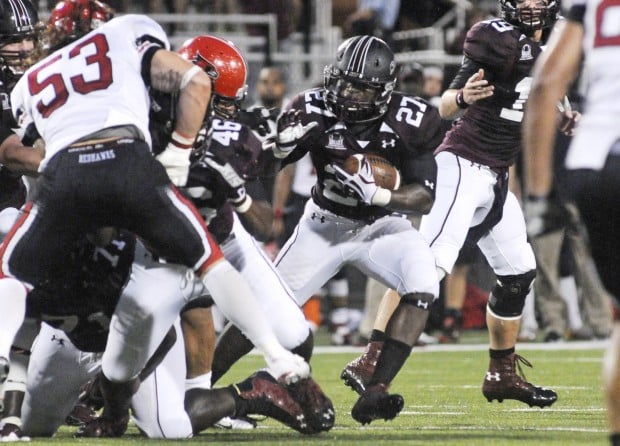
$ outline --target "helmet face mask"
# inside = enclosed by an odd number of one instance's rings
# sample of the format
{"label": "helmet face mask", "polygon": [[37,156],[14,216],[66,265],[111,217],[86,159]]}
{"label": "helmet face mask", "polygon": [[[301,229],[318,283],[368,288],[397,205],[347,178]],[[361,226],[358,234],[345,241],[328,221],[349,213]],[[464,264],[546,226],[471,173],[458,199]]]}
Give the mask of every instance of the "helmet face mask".
{"label": "helmet face mask", "polygon": [[200,67],[208,74],[212,81],[212,97],[210,105],[210,111],[218,116],[228,119],[235,118],[247,93],[247,65],[241,53],[233,43],[214,36],[203,35],[192,38],[184,43],[178,52],[182,57]]}
{"label": "helmet face mask", "polygon": [[3,82],[9,85],[14,84],[35,61],[35,55],[38,30],[38,15],[36,9],[29,0],[0,0],[0,76]]}
{"label": "helmet face mask", "polygon": [[547,28],[553,25],[557,19],[560,9],[560,0],[536,0],[532,6],[524,6],[525,0],[499,0],[503,18],[509,23],[517,27],[526,33],[530,33]]}
{"label": "helmet face mask", "polygon": [[347,40],[341,44],[337,51],[335,63],[325,67],[324,74],[325,102],[327,109],[343,121],[351,123],[360,123],[374,120],[380,118],[385,112],[396,82],[395,71],[396,66],[393,54],[388,45],[380,39],[370,36],[357,36]]}

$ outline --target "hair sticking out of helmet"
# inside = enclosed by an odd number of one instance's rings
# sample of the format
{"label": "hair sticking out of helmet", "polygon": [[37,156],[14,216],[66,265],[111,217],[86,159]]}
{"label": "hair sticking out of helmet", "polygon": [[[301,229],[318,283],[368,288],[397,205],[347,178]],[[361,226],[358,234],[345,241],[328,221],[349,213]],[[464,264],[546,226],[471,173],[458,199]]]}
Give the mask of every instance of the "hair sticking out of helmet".
{"label": "hair sticking out of helmet", "polygon": [[335,61],[330,65],[326,66],[324,71],[325,103],[328,110],[344,121],[352,123],[360,123],[374,120],[382,116],[385,112],[396,82],[396,65],[393,53],[389,46],[382,40],[373,36],[366,35],[353,37],[343,42],[337,50]]}
{"label": "hair sticking out of helmet", "polygon": [[537,30],[540,30],[551,27],[559,17],[560,7],[560,0],[535,0],[530,6],[526,6],[523,1],[513,0],[499,0],[502,17],[509,23],[517,27],[526,34],[530,34]]}
{"label": "hair sticking out of helmet", "polygon": [[212,81],[212,90],[211,111],[224,118],[231,118],[236,116],[247,93],[247,65],[240,51],[232,42],[214,36],[202,35],[186,41],[178,51],[182,57],[200,67],[208,74]]}
{"label": "hair sticking out of helmet", "polygon": [[95,0],[65,0],[57,3],[50,15],[48,22],[46,33],[46,46],[52,51],[68,44],[100,26],[114,17],[114,11],[108,4]]}
{"label": "hair sticking out of helmet", "polygon": [[35,63],[35,52],[39,27],[39,18],[35,7],[30,0],[0,0],[0,79],[10,87],[18,80],[28,67]]}

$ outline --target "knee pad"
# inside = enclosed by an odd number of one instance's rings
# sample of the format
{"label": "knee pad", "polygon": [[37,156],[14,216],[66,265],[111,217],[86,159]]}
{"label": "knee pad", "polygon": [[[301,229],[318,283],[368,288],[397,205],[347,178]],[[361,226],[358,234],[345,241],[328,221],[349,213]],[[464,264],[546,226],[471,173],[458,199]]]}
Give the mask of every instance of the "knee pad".
{"label": "knee pad", "polygon": [[434,298],[433,294],[427,293],[410,293],[403,295],[400,299],[400,303],[405,304],[411,305],[422,310],[430,311]]}
{"label": "knee pad", "polygon": [[530,290],[533,281],[536,275],[536,271],[532,270],[523,274],[504,276],[497,276],[497,282],[490,294],[488,303],[491,310],[494,314],[500,317],[512,318],[521,316],[525,304],[525,300]]}

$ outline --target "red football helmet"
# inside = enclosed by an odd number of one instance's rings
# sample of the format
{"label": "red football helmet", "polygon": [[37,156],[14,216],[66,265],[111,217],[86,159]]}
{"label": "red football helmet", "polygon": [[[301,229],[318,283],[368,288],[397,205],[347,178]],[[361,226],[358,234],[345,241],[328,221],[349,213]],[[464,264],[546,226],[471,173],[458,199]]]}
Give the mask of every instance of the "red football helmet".
{"label": "red football helmet", "polygon": [[247,75],[247,65],[239,50],[232,42],[214,36],[202,35],[186,41],[178,51],[182,57],[200,67],[207,73],[212,80],[213,89],[212,98],[212,108],[214,112],[227,118],[235,116],[247,93],[246,79]]}
{"label": "red football helmet", "polygon": [[114,14],[114,10],[107,4],[96,0],[65,0],[57,3],[52,11],[48,20],[48,44],[52,51],[75,40],[113,18]]}

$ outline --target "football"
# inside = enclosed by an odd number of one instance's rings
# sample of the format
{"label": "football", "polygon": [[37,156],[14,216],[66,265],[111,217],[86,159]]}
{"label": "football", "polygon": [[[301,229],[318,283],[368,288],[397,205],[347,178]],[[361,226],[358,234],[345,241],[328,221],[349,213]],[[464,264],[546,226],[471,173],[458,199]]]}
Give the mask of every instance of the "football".
{"label": "football", "polygon": [[348,157],[345,161],[343,167],[344,170],[351,174],[358,172],[361,158],[366,158],[370,164],[375,182],[378,186],[391,190],[396,190],[400,187],[401,176],[399,170],[388,160],[376,154],[371,154],[363,155],[358,154]]}

